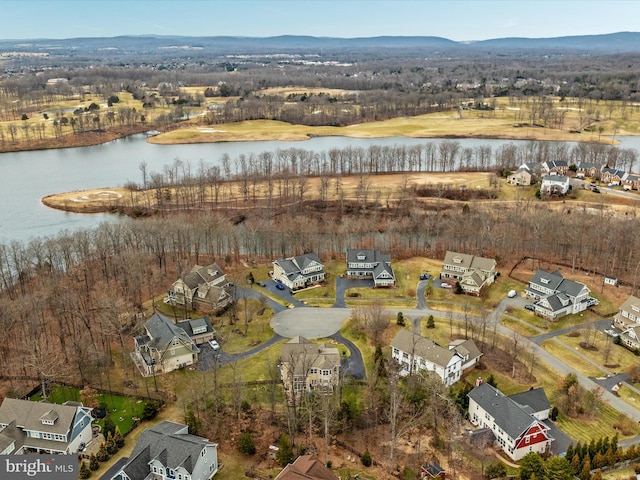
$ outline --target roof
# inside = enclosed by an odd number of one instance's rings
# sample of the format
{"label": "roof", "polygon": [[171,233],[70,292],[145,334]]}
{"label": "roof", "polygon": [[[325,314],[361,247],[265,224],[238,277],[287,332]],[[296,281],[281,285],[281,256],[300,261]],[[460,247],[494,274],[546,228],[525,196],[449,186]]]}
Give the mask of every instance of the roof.
{"label": "roof", "polygon": [[522,406],[529,406],[533,412],[539,412],[551,409],[550,403],[543,388],[540,387],[535,389],[531,389],[527,391],[512,395],[507,398],[509,398]]}
{"label": "roof", "polygon": [[453,349],[464,357],[468,354],[469,361],[470,359],[479,358],[482,354],[482,353],[476,344],[471,338],[467,340],[463,340],[451,343],[449,347]]}
{"label": "roof", "polygon": [[494,418],[494,423],[506,432],[512,439],[516,439],[531,426],[531,424],[538,421],[531,415],[532,409],[522,405],[515,401],[510,397],[506,397],[498,390],[485,382],[477,386],[468,394],[469,398],[473,400],[491,416]]}
{"label": "roof", "polygon": [[[8,425],[15,421],[16,426],[24,430],[29,430],[57,434],[65,434],[70,433],[79,407],[68,405],[61,405],[44,402],[38,402],[9,398],[5,398],[0,407],[0,423]],[[42,419],[53,421],[53,425],[43,424]],[[55,442],[59,446],[61,442]]]}
{"label": "roof", "polygon": [[193,267],[191,271],[183,277],[183,281],[189,288],[193,290],[203,283],[208,284],[217,283],[215,282],[226,274],[221,269],[215,262],[207,266],[201,266],[197,265]]}
{"label": "roof", "polygon": [[[391,259],[390,254],[381,254],[378,250],[366,249],[347,249],[347,263],[358,263],[362,262],[369,263],[377,263],[382,262],[391,263]],[[359,260],[358,257],[363,255],[365,256],[364,260]]]}
{"label": "roof", "polygon": [[563,279],[562,275],[558,272],[550,273],[545,271],[539,268],[529,282],[535,284],[551,290],[556,290],[558,286],[559,286]]}
{"label": "roof", "polygon": [[275,480],[304,480],[308,479],[315,480],[338,480],[338,477],[330,470],[326,467],[313,455],[304,455],[297,458],[293,464],[288,464],[278,475]]}
{"label": "roof", "polygon": [[551,174],[553,175],[545,175],[542,180],[544,184],[544,182],[552,182],[567,183],[569,182],[569,178],[568,176],[560,175],[555,175]]}
{"label": "roof", "polygon": [[431,476],[435,478],[436,477],[442,473],[446,472],[445,471],[441,466],[434,462],[426,462],[421,468]]}
{"label": "roof", "polygon": [[454,350],[448,350],[438,345],[429,339],[413,333],[405,329],[401,329],[397,333],[391,343],[391,346],[405,352],[422,358],[434,364],[444,367],[448,365],[453,357],[459,354]]}
{"label": "roof", "polygon": [[[170,344],[175,337],[177,337],[184,341],[187,345],[194,343],[185,330],[174,323],[172,319],[159,313],[155,313],[152,317],[149,318],[145,324],[145,328],[148,333],[150,338],[148,342],[149,346],[158,350],[163,350]],[[135,337],[137,339],[142,337]]]}
{"label": "roof", "polygon": [[[206,325],[206,333],[211,333],[215,332],[212,325],[211,321],[209,317],[202,317],[195,319],[188,319],[177,323],[176,326],[183,329],[190,338],[196,335],[192,331],[196,328],[199,328]],[[204,334],[202,333],[197,335],[199,335]]]}
{"label": "roof", "polygon": [[[632,295],[630,295],[624,303],[620,306],[620,310],[622,311],[631,312],[636,312],[633,314],[638,314],[639,317],[640,315],[640,299]],[[633,310],[632,307],[637,307],[638,311]]]}
{"label": "roof", "polygon": [[484,271],[492,271],[496,266],[496,261],[494,259],[467,254],[448,251],[447,252],[443,263],[447,265],[454,265],[464,267],[468,269],[476,269]]}
{"label": "roof", "polygon": [[122,469],[131,480],[144,480],[150,473],[149,463],[156,458],[164,466],[175,470],[178,467],[182,467],[191,474],[204,448],[217,445],[204,438],[188,434],[188,426],[167,421],[163,422],[142,432],[130,456],[128,461]]}
{"label": "roof", "polygon": [[339,366],[341,361],[339,351],[336,347],[331,347],[325,344],[319,345],[301,336],[297,336],[282,345],[281,350],[281,362],[293,366],[293,374],[298,375],[306,374],[309,368],[314,368],[331,369],[336,366]]}

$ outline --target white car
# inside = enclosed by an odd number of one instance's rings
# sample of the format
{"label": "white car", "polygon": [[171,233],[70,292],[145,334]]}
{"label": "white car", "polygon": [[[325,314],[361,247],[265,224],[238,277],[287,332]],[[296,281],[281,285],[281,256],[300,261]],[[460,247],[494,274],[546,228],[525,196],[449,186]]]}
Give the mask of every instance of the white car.
{"label": "white car", "polygon": [[214,351],[218,351],[220,348],[220,346],[216,340],[211,340],[208,342]]}
{"label": "white car", "polygon": [[517,296],[517,294],[516,290],[510,290],[507,295],[509,298],[513,298]]}

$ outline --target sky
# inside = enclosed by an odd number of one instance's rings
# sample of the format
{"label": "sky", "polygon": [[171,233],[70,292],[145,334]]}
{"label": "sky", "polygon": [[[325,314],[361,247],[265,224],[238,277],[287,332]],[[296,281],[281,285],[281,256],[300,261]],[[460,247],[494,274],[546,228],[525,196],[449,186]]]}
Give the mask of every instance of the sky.
{"label": "sky", "polygon": [[640,0],[448,0],[213,0],[0,0],[0,39],[18,39],[94,37],[108,37],[122,35],[138,35],[231,36],[262,37],[282,35],[303,35],[350,38],[387,35],[400,36],[436,36],[458,41],[467,41],[511,37],[545,38],[549,37],[614,33],[624,31],[640,31]]}

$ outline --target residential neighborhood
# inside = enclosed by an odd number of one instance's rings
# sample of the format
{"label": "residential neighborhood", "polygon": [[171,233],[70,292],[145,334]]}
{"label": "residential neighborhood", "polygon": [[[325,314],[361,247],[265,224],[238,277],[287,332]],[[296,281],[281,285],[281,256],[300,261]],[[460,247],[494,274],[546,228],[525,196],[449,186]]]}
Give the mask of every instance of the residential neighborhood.
{"label": "residential neighborhood", "polygon": [[369,278],[373,279],[375,287],[392,287],[395,283],[395,277],[393,269],[391,265],[391,258],[390,254],[384,254],[376,250],[366,249],[360,250],[348,249],[346,254],[347,268],[346,276],[356,278]]}

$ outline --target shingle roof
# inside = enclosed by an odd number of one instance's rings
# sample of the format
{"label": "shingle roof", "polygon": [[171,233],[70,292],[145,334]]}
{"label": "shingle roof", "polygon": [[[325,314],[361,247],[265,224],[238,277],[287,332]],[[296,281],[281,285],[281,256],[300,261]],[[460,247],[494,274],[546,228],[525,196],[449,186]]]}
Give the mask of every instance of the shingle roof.
{"label": "shingle roof", "polygon": [[438,345],[429,339],[413,333],[405,329],[401,329],[397,333],[390,345],[408,354],[420,357],[434,364],[444,367],[448,365],[452,358],[458,354],[453,350],[446,349]]}
{"label": "shingle roof", "polygon": [[[562,281],[563,277],[558,272],[550,273],[545,271],[541,269],[538,269],[530,281],[530,283],[536,284],[555,291]],[[543,280],[547,280],[546,284]]]}
{"label": "shingle roof", "polygon": [[321,463],[314,455],[304,455],[297,458],[294,463],[286,466],[278,475],[275,480],[338,480],[335,474]]}
{"label": "shingle roof", "polygon": [[531,389],[527,391],[512,395],[507,398],[509,398],[522,406],[529,406],[533,412],[539,412],[550,409],[551,407],[550,403],[543,388],[540,387],[535,389]]}
{"label": "shingle roof", "polygon": [[189,336],[184,329],[176,325],[171,318],[168,317],[159,313],[155,313],[145,324],[145,328],[150,336],[149,345],[150,346],[158,350],[162,350],[167,347],[172,340],[177,337],[184,341],[187,345],[193,343]]}
{"label": "shingle roof", "polygon": [[331,369],[336,366],[340,366],[340,354],[337,348],[329,346],[325,344],[321,346],[301,336],[296,336],[281,346],[281,361],[290,365],[293,369],[294,375],[300,375],[308,373],[308,368],[318,368]]}
{"label": "shingle roof", "polygon": [[472,390],[468,395],[473,400],[490,415],[494,418],[494,422],[508,434],[511,438],[515,439],[527,429],[536,419],[525,408],[510,397],[505,397],[501,392],[485,382],[483,382]]}
{"label": "shingle roof", "polygon": [[636,312],[631,308],[635,306],[636,308],[640,309],[640,298],[630,295],[624,303],[620,306],[620,310],[623,310],[627,312],[633,312],[634,315],[640,316],[640,312]]}
{"label": "shingle roof", "polygon": [[[53,404],[46,402],[38,402],[9,398],[5,398],[0,407],[0,423],[9,425],[14,420],[18,427],[23,429],[58,434],[66,434],[70,432],[79,407],[74,406]],[[55,420],[53,425],[43,424],[41,419]]]}
{"label": "shingle roof", "polygon": [[194,337],[193,329],[199,327],[206,326],[206,333],[210,333],[214,332],[211,322],[210,317],[202,317],[195,319],[190,319],[179,322],[176,325],[181,328],[186,332],[189,337]]}
{"label": "shingle roof", "polygon": [[203,449],[215,444],[202,437],[187,434],[187,426],[165,421],[160,424],[147,429],[140,435],[127,463],[122,469],[131,480],[144,480],[150,473],[149,462],[154,459],[158,459],[164,466],[175,470],[178,467],[184,467],[191,475]]}

